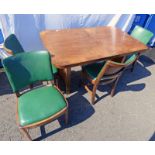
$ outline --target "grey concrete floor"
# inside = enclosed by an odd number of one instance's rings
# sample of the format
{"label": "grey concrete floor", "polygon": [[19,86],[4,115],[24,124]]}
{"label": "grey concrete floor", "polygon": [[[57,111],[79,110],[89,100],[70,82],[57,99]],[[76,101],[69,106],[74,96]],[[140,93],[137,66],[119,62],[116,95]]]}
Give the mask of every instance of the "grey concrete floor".
{"label": "grey concrete floor", "polygon": [[[73,68],[72,75],[72,94],[68,96],[69,106],[69,124],[65,126],[63,117],[59,119],[40,128],[31,129],[30,133],[33,139],[40,140],[62,141],[71,140],[104,140],[155,140],[155,63],[145,56],[140,56],[140,62],[136,66],[134,72],[131,73],[130,70],[125,71],[125,72],[120,80],[116,91],[116,95],[112,98],[109,94],[110,86],[100,86],[97,93],[100,97],[97,102],[93,107],[90,103],[90,98],[88,93],[81,87],[79,87],[80,73],[80,67]],[[27,140],[22,137],[16,124],[15,117],[15,105],[16,99],[14,95],[13,95],[6,77],[4,73],[0,73],[0,140]]]}

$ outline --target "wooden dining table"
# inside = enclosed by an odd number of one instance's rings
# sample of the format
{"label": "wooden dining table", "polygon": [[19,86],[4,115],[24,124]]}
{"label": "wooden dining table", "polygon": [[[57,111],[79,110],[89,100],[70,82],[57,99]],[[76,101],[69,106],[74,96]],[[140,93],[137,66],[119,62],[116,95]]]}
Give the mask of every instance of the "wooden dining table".
{"label": "wooden dining table", "polygon": [[123,56],[137,52],[142,52],[148,49],[148,47],[139,41],[135,39],[126,33],[117,28],[113,27],[109,27],[107,26],[105,27],[82,28],[71,29],[55,30],[46,30],[41,32],[40,35],[45,48],[50,52],[51,56],[52,63],[59,69],[61,74],[64,78],[66,85],[66,93],[69,94],[70,92],[71,68],[77,66],[83,66],[81,65],[92,63],[97,61],[110,59],[114,57],[121,56]]}

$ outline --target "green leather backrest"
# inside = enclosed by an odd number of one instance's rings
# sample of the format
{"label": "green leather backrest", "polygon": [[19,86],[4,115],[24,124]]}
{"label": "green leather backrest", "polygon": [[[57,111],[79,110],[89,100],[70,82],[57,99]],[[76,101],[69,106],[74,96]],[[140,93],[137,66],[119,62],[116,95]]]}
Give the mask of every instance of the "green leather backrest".
{"label": "green leather backrest", "polygon": [[6,38],[4,42],[4,46],[8,49],[10,49],[13,53],[13,55],[24,52],[24,50],[22,46],[17,38],[14,34],[9,35],[7,38]]}
{"label": "green leather backrest", "polygon": [[125,62],[126,65],[131,64],[136,60],[137,56],[137,54],[133,54],[130,56],[129,57]]}
{"label": "green leather backrest", "polygon": [[37,81],[40,81],[45,80],[43,81],[53,80],[53,75],[51,69],[51,61],[49,53],[46,51],[39,51],[35,52],[26,52],[9,57],[3,60],[3,65],[10,83],[14,93],[25,87]]}
{"label": "green leather backrest", "polygon": [[146,45],[151,39],[153,37],[153,33],[139,26],[136,26],[132,32],[131,35],[133,37]]}

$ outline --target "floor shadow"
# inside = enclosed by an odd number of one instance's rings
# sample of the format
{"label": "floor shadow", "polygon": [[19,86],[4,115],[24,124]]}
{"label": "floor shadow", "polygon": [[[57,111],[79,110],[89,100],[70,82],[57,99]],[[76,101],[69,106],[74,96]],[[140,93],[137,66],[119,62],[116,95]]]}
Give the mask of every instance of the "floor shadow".
{"label": "floor shadow", "polygon": [[[124,72],[118,83],[115,91],[115,96],[118,93],[126,91],[141,91],[145,88],[146,84],[144,83],[140,83],[137,81],[147,77],[151,75],[151,72],[144,67],[141,63],[136,63],[135,67],[133,72],[132,73],[130,68],[129,68]],[[111,89],[110,84],[109,86],[102,86],[98,87],[98,90],[103,91],[103,90],[108,92],[110,93]],[[135,85],[136,80],[137,82]],[[105,89],[106,87],[106,90],[104,90]],[[134,85],[133,83],[134,81]],[[104,89],[102,88],[104,87]]]}
{"label": "floor shadow", "polygon": [[12,94],[13,93],[10,85],[6,75],[5,72],[0,72],[0,96],[8,94]]}
{"label": "floor shadow", "polygon": [[155,141],[155,131],[149,140],[150,141]]}
{"label": "floor shadow", "polygon": [[145,55],[141,55],[138,61],[145,67],[148,67],[154,65],[155,63],[154,61],[152,61],[154,60],[149,57]]}
{"label": "floor shadow", "polygon": [[46,124],[45,126],[40,128],[41,132],[41,136],[35,139],[35,141],[42,140],[67,128],[69,128],[73,126],[77,125],[82,122],[86,120],[90,117],[95,113],[95,111],[93,107],[86,98],[81,95],[84,94],[85,90],[83,88],[79,88],[81,89],[76,93],[67,98],[69,105],[69,120],[68,125],[65,125],[64,118],[63,116],[58,119],[59,123],[60,123],[60,127],[48,133],[46,133]]}
{"label": "floor shadow", "polygon": [[[74,93],[78,91],[81,87],[81,69],[80,69],[76,71],[74,70],[72,70],[71,75],[71,93]],[[65,93],[66,89],[65,91],[66,88],[64,80],[60,77],[59,78],[59,86],[61,90]]]}

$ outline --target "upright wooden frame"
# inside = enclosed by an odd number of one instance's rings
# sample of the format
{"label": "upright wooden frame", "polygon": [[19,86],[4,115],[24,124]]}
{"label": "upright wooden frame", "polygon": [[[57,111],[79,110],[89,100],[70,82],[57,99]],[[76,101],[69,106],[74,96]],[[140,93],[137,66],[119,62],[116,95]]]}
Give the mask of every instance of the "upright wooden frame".
{"label": "upright wooden frame", "polygon": [[112,75],[109,76],[109,78],[106,74],[106,79],[104,79],[105,81],[101,84],[105,85],[108,84],[113,83],[111,91],[111,93],[110,93],[112,97],[114,96],[116,87],[119,80],[123,72],[126,68],[127,66],[132,65],[135,61],[135,60],[130,63],[127,64],[123,63],[125,59],[125,57],[123,57],[121,61],[121,63],[117,63],[113,61],[109,60],[106,63],[101,70],[97,77],[98,78],[92,79],[83,68],[82,73],[82,78],[85,78],[89,80],[87,81],[89,81],[92,86],[93,84],[93,89],[91,90],[90,91],[89,84],[84,84],[84,87],[88,92],[91,96],[91,103],[94,104],[95,102],[95,96],[97,88],[101,81],[101,79],[102,79],[109,68],[110,67],[120,67],[120,70]]}

